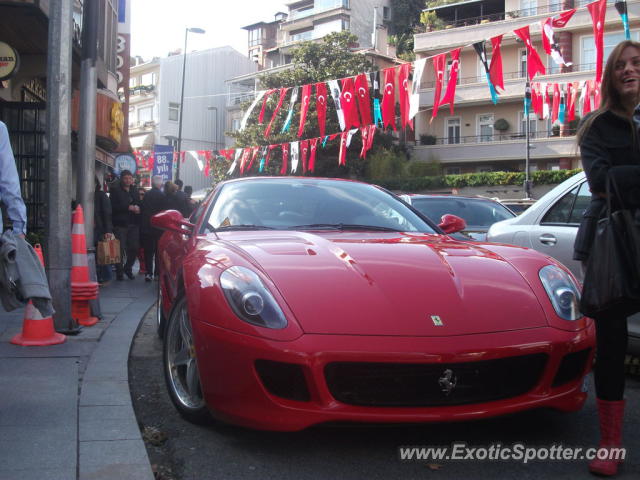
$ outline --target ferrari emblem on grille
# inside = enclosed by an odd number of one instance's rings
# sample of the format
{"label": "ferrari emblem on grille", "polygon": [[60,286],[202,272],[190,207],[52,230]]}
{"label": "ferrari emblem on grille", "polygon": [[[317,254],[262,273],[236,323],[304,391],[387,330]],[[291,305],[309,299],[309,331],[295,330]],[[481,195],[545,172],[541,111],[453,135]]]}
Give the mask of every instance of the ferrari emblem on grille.
{"label": "ferrari emblem on grille", "polygon": [[440,377],[438,381],[442,391],[446,396],[450,395],[455,388],[457,383],[457,378],[451,369],[446,369]]}
{"label": "ferrari emblem on grille", "polygon": [[432,321],[435,326],[443,326],[443,323],[440,317],[436,315],[432,315],[431,318]]}

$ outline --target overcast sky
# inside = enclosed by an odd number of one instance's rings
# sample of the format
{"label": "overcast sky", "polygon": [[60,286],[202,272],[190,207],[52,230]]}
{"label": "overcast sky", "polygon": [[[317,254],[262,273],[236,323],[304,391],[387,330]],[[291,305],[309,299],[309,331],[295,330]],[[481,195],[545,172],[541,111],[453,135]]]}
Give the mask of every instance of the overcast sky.
{"label": "overcast sky", "polygon": [[185,27],[197,27],[207,30],[205,34],[189,33],[188,50],[190,51],[230,45],[242,53],[247,55],[247,31],[240,28],[260,21],[271,21],[277,11],[288,11],[285,5],[289,0],[278,1],[274,0],[131,0],[131,54],[149,60],[154,56],[163,57],[170,51],[184,47]]}

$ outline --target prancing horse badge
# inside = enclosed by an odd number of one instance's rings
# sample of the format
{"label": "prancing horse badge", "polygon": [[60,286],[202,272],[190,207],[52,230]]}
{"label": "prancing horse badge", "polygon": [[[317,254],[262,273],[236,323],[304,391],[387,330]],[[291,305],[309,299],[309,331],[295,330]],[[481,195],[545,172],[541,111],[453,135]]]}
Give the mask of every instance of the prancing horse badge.
{"label": "prancing horse badge", "polygon": [[431,318],[432,321],[435,326],[443,326],[443,323],[440,317],[436,315],[432,315]]}

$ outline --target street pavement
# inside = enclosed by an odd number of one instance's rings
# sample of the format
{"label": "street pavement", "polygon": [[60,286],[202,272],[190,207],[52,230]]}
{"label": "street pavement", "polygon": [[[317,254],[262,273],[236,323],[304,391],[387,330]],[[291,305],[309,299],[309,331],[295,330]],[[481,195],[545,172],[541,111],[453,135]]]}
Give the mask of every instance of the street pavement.
{"label": "street pavement", "polygon": [[23,347],[10,344],[10,339],[21,331],[24,309],[8,313],[0,309],[0,480],[100,480],[104,479],[153,480],[152,471],[132,406],[128,383],[128,358],[131,342],[141,320],[155,300],[156,282],[146,283],[141,275],[134,280],[116,281],[100,289],[100,302],[103,319],[92,327],[84,327],[78,336],[68,336],[64,344],[41,347]]}

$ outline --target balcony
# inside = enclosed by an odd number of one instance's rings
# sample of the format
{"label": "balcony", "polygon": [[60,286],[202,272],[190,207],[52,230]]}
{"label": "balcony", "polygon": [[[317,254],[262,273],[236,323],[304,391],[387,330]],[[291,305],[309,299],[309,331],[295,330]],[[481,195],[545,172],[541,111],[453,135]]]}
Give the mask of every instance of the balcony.
{"label": "balcony", "polygon": [[281,31],[291,31],[314,26],[314,21],[326,18],[347,12],[349,8],[349,0],[316,0],[313,8],[301,10],[290,10],[288,19],[280,25]]}
{"label": "balcony", "polygon": [[255,98],[255,94],[252,90],[251,92],[240,92],[230,93],[227,100],[227,107],[231,109],[238,108],[245,102],[251,101]]}
{"label": "balcony", "polygon": [[[513,37],[512,31],[531,24],[531,32],[533,37],[540,35],[540,23],[535,21],[543,20],[554,13],[555,4],[548,6],[493,14],[461,19],[452,19],[444,23],[441,28],[415,35],[415,53],[431,52],[484,40],[498,35],[507,33],[506,38]],[[563,30],[568,31],[582,30],[587,29],[592,31],[592,22],[587,8],[580,8]],[[605,31],[621,28],[620,18],[613,4],[608,6],[606,16]],[[629,19],[633,22],[640,14],[640,2],[631,0],[628,4]]]}
{"label": "balcony", "polygon": [[[454,139],[444,138],[436,138],[436,145],[417,145],[414,149],[414,156],[420,160],[427,161],[435,155],[441,163],[467,163],[501,161],[520,160],[525,159],[525,135],[520,133],[498,134],[478,136],[458,137]],[[554,136],[554,131],[542,131],[530,134],[531,154],[531,160],[564,157],[575,157],[576,151],[575,136]],[[574,132],[568,131],[564,134]]]}
{"label": "balcony", "polygon": [[154,92],[155,90],[155,85],[140,85],[138,86],[129,88],[129,92],[131,96],[142,95],[147,95]]}
{"label": "balcony", "polygon": [[[478,103],[487,104],[489,92],[485,76],[459,77],[456,89],[456,97],[455,102],[456,106]],[[593,79],[595,68],[593,63],[579,65],[575,64],[571,67],[574,72],[552,73],[542,76],[536,76],[534,82],[573,82]],[[503,72],[505,91],[499,94],[499,103],[512,100],[521,101],[524,95],[524,89],[525,77],[523,72],[517,71]],[[421,82],[420,101],[420,107],[428,107],[433,105],[434,87],[434,80]]]}

